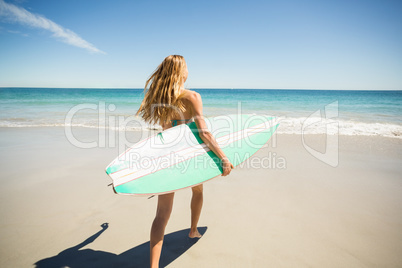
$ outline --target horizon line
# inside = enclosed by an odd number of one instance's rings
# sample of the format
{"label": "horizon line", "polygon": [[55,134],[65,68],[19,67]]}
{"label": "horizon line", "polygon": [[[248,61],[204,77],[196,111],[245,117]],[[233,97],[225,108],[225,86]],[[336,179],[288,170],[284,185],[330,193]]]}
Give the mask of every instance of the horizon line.
{"label": "horizon line", "polygon": [[[333,88],[329,89],[329,88],[324,89],[314,88],[238,88],[224,87],[220,88],[210,87],[193,87],[188,89],[199,89],[204,90],[202,89],[233,90],[305,90],[338,91],[402,91],[402,89],[339,89]],[[22,88],[42,89],[40,88],[47,89],[125,89],[144,90],[144,88],[136,87],[52,87],[46,86],[42,87],[38,86],[31,87],[23,86],[10,86],[12,87],[4,86],[0,86],[0,89],[9,88],[17,88],[24,89]]]}

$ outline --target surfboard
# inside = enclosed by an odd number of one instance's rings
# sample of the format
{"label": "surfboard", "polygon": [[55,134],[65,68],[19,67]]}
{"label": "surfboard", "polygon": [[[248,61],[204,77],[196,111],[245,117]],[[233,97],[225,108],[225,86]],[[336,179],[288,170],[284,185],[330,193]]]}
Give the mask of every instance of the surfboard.
{"label": "surfboard", "polygon": [[[198,129],[194,121],[167,129],[140,141],[113,160],[106,168],[106,173],[111,177],[114,193],[140,196],[157,195],[173,192],[201,184],[222,174],[222,165],[221,161],[200,138]],[[265,145],[272,136],[279,125],[274,117],[251,114],[232,114],[206,118],[204,119],[208,128],[225,154],[235,167],[244,162]]]}

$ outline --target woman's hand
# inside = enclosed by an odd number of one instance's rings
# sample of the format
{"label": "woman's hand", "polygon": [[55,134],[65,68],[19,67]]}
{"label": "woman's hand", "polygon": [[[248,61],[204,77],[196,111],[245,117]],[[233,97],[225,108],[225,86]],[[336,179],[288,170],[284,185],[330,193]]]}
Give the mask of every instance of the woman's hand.
{"label": "woman's hand", "polygon": [[221,176],[225,176],[229,175],[232,169],[234,169],[234,166],[233,165],[227,157],[223,157],[225,158],[222,158],[222,164],[223,172]]}

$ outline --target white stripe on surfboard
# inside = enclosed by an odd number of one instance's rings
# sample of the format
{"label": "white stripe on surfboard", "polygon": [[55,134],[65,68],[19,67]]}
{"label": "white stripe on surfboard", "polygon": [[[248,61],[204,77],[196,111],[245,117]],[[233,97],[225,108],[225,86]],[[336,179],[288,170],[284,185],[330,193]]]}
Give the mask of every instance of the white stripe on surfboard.
{"label": "white stripe on surfboard", "polygon": [[[240,139],[240,138],[244,138],[249,135],[243,136],[242,134],[254,129],[259,128],[266,126],[265,128],[269,128],[276,119],[271,119],[271,120],[264,122],[246,129],[239,130],[233,133],[228,134],[216,139],[218,144],[221,146],[224,145],[224,141],[228,140],[227,136],[231,138],[231,141],[228,141],[228,145],[229,144]],[[177,149],[174,153],[179,156],[188,154],[190,150],[190,152],[201,150],[201,152],[205,152],[206,148],[208,152],[209,150],[206,144],[202,143],[203,144],[195,143],[190,146],[183,144],[186,148],[175,148]],[[131,174],[135,173],[135,168],[131,167],[127,167],[109,174],[112,179],[117,179],[120,177],[124,177]],[[153,151],[153,155],[146,154],[147,152],[145,151],[145,155],[142,157],[147,157],[151,156],[154,161],[171,154],[171,150],[169,153],[166,153],[166,150],[162,150],[158,149],[157,151],[161,155],[155,155],[155,151]],[[129,159],[131,159],[130,154],[131,153],[127,153]],[[126,162],[131,162],[129,161],[123,161]],[[185,129],[188,131],[190,129]]]}
{"label": "white stripe on surfboard", "polygon": [[[262,125],[270,124],[275,120],[273,119],[262,123],[248,128],[239,130],[233,133],[227,134],[217,139],[221,146],[224,140],[225,142],[225,138],[232,135],[232,139],[237,137],[241,137],[241,134],[247,131],[247,129],[251,130]],[[166,147],[165,150],[158,149],[157,151],[151,149],[150,151],[145,149],[143,152],[143,157],[151,157],[154,159],[170,154],[172,152],[166,153]],[[190,150],[193,148],[199,148],[200,144],[197,141],[193,140],[193,145],[182,143],[183,144],[176,143],[177,147],[175,151],[176,154],[180,154],[184,150]],[[123,165],[126,165],[128,161],[125,159],[133,159],[129,156],[131,156],[130,151],[144,146],[144,141],[140,141],[141,147],[137,144],[130,148],[124,153],[119,157],[125,155],[124,159],[119,162]],[[126,167],[121,169],[120,169],[110,173],[109,175],[113,178],[120,175],[119,173],[128,169],[131,167]],[[185,129],[188,133],[188,135],[192,134],[189,129]],[[113,163],[114,165],[118,165],[116,158]],[[206,144],[201,144],[201,147],[206,147]],[[148,137],[148,144],[152,142]],[[156,134],[155,136],[152,138],[155,138]],[[111,166],[113,165],[108,165]]]}
{"label": "white stripe on surfboard", "polygon": [[[157,133],[157,134],[150,136],[149,137],[145,139],[140,141],[134,145],[127,149],[122,153],[115,159],[106,167],[106,170],[113,166],[118,165],[119,165],[119,162],[124,164],[128,161],[124,160],[127,159],[127,155],[129,155],[131,150],[132,151],[141,148],[145,145],[151,143],[157,136],[161,134],[162,133]],[[112,176],[115,174],[124,170],[129,169],[128,168],[124,168],[107,174],[113,179],[113,178],[117,176]],[[177,129],[171,128],[169,129],[164,131],[166,134],[166,131],[170,132],[175,131],[177,132]],[[276,120],[276,118],[271,118],[271,119],[261,124],[272,122]],[[190,145],[190,147],[196,146],[200,143],[194,143],[194,145]],[[155,155],[154,154],[154,158],[157,158],[161,156]],[[245,129],[243,129],[236,131],[240,132],[244,130]],[[190,129],[185,129],[186,132]],[[163,149],[158,151],[163,152]],[[181,148],[176,148],[180,150],[181,152]],[[181,126],[183,125],[179,125],[179,127]],[[232,133],[232,134],[236,133],[236,132]],[[251,127],[252,128],[255,126]]]}
{"label": "white stripe on surfboard", "polygon": [[[174,165],[210,151],[209,147],[204,143],[203,143],[181,150],[179,155],[172,159],[172,158],[170,153],[159,157],[156,157],[149,162],[153,163],[147,168],[139,169],[135,166],[123,170],[118,174],[117,178],[112,178],[114,182],[115,187],[122,184],[126,183],[135,179],[158,171],[168,167]],[[223,136],[217,139],[216,138],[217,142],[220,146],[224,145],[228,145],[238,140],[243,139],[250,136],[271,128],[274,126],[269,123],[274,120],[271,120],[260,124],[240,131]],[[131,175],[133,174],[136,173],[134,179]],[[162,163],[166,164],[163,166],[160,164]]]}
{"label": "white stripe on surfboard", "polygon": [[[118,178],[112,178],[115,186],[120,185],[137,178],[145,175],[150,174],[173,165],[205,153],[211,150],[209,148],[206,144],[198,144],[195,146],[193,146],[181,151],[181,155],[176,155],[176,158],[182,158],[179,160],[175,159],[171,159],[170,154],[166,154],[160,157],[156,157],[150,160],[151,164],[148,168],[142,168],[138,169],[134,166],[128,169],[122,170],[125,172],[119,172]],[[269,122],[266,122],[240,131],[240,134],[231,136],[226,144],[227,145],[242,138],[246,138],[247,137],[265,130],[272,127],[263,127]],[[218,144],[222,146],[224,142],[228,140],[227,137],[231,134],[223,136],[217,139]],[[135,177],[132,176],[128,177],[128,176],[133,174],[136,173]],[[161,163],[166,164],[162,167]],[[244,133],[246,135],[241,135]]]}
{"label": "white stripe on surfboard", "polygon": [[[113,176],[119,178],[115,178],[115,184],[119,185],[124,183],[132,178],[124,178],[137,172],[136,177],[141,177],[167,167],[186,160],[209,151],[209,148],[204,144],[197,144],[197,146],[193,146],[183,150],[181,150],[181,155],[176,155],[184,160],[180,161],[175,161],[169,158],[169,154],[165,154],[164,156],[160,157],[153,157],[151,160],[151,164],[148,168],[136,169],[136,167],[130,167],[132,168],[121,170],[125,172],[119,172],[118,176]],[[232,135],[227,143],[228,145],[232,142],[259,132],[260,131],[254,131],[259,129],[262,131],[267,128],[262,127],[254,126],[250,128],[243,130],[245,135]],[[224,141],[228,140],[228,138],[225,139],[225,136],[217,139],[218,144],[223,145]],[[160,166],[161,161],[165,161],[164,164],[166,164],[165,167]],[[263,123],[260,125],[264,125],[267,123]]]}

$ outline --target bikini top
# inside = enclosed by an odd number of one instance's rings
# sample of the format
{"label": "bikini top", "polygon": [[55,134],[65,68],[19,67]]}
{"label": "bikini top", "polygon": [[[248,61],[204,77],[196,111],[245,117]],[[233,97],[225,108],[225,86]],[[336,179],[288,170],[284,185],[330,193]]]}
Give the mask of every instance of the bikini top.
{"label": "bikini top", "polygon": [[188,119],[184,119],[170,120],[172,123],[172,127],[177,126],[177,122],[180,121],[185,121],[185,123],[188,123],[192,118]]}

